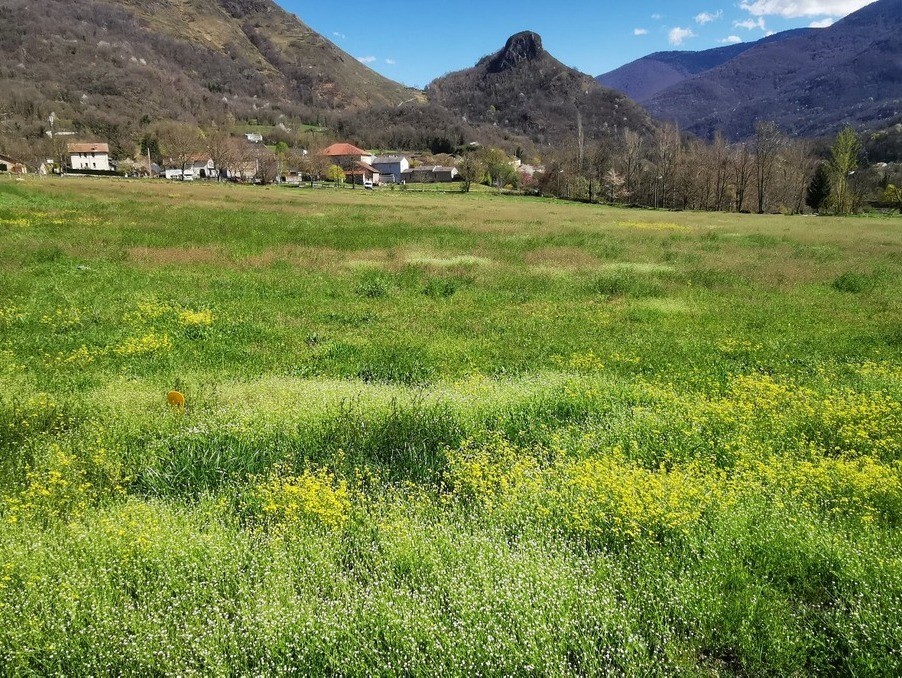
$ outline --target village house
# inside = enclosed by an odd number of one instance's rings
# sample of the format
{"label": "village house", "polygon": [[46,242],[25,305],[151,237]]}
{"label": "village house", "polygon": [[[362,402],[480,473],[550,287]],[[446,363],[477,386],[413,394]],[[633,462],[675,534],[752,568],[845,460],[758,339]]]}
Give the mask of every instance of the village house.
{"label": "village house", "polygon": [[381,181],[381,177],[380,173],[376,168],[369,164],[364,162],[358,162],[350,169],[345,171],[346,181],[354,185],[361,185],[365,187],[372,187],[380,185]]}
{"label": "village house", "polygon": [[24,164],[14,160],[10,157],[0,153],[0,173],[23,174],[27,174],[27,168]]}
{"label": "village house", "polygon": [[457,168],[436,165],[432,166],[424,166],[408,169],[402,173],[402,180],[407,183],[449,183],[455,181],[459,174]]}
{"label": "village house", "polygon": [[208,155],[202,154],[192,156],[189,160],[189,167],[194,172],[195,178],[206,179],[216,179],[218,175],[217,169],[214,160]]}
{"label": "village house", "polygon": [[168,179],[194,180],[195,179],[215,179],[219,176],[214,161],[207,154],[196,154],[189,157],[184,167],[184,174],[182,165],[180,161],[170,158],[164,164],[164,176]]}
{"label": "village house", "polygon": [[67,150],[69,158],[69,166],[72,171],[89,170],[106,171],[110,171],[111,167],[109,157],[109,145],[105,143],[71,143],[67,145]]}
{"label": "village house", "polygon": [[410,163],[407,157],[400,155],[386,155],[382,156],[376,156],[370,164],[380,173],[382,183],[390,183],[399,184],[402,180],[402,175],[406,170],[410,169]]}
{"label": "village house", "polygon": [[328,147],[321,152],[320,156],[327,158],[332,164],[337,165],[348,171],[360,169],[356,166],[361,163],[371,166],[374,158],[372,154],[351,144],[345,143],[337,143]]}

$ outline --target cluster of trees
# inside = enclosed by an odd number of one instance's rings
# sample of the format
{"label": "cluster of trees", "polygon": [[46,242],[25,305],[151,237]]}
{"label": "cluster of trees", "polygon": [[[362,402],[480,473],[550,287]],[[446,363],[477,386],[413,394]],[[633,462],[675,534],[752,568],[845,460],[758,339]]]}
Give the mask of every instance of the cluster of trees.
{"label": "cluster of trees", "polygon": [[869,200],[880,200],[881,194],[873,177],[862,171],[862,146],[855,131],[850,128],[842,130],[824,158],[814,142],[787,137],[773,122],[759,122],[754,137],[746,142],[729,144],[718,134],[710,143],[690,135],[683,135],[674,125],[664,125],[647,137],[627,129],[619,138],[586,145],[581,138],[570,148],[549,158],[545,171],[526,187],[539,193],[577,200],[616,202],[652,207],[717,211],[801,213],[805,208],[845,214],[858,210]]}
{"label": "cluster of trees", "polygon": [[325,178],[331,164],[313,149],[317,149],[323,140],[314,134],[292,133],[288,130],[276,128],[265,137],[266,143],[252,143],[232,133],[233,121],[225,120],[202,128],[194,125],[172,121],[156,125],[143,137],[133,165],[141,166],[137,156],[144,157],[148,155],[159,164],[184,171],[198,154],[211,159],[220,174],[266,184],[273,182],[287,171],[299,172],[313,179]]}

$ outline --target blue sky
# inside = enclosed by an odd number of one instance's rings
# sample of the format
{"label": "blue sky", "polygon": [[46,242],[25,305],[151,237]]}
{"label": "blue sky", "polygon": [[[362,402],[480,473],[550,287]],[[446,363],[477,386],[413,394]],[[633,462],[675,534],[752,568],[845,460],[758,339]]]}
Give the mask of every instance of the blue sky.
{"label": "blue sky", "polygon": [[508,36],[522,30],[532,30],[542,35],[546,49],[564,63],[596,76],[652,52],[671,49],[700,50],[740,41],[754,41],[770,33],[810,25],[824,26],[872,2],[868,0],[675,0],[670,1],[634,0],[625,3],[584,0],[522,0],[518,2],[378,2],[348,3],[331,0],[276,0],[279,4],[352,55],[389,78],[420,88],[444,73],[472,66],[480,57],[500,49]]}

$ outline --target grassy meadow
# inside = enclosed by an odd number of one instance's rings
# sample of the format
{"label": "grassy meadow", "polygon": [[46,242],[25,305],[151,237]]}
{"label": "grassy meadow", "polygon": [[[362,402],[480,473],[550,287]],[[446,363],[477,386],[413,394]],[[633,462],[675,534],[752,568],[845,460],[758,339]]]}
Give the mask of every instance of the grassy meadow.
{"label": "grassy meadow", "polygon": [[[399,675],[901,675],[902,655],[902,220],[679,213],[631,210],[484,194],[342,191],[72,179],[0,181],[0,673],[11,675]],[[172,388],[186,394],[184,411],[166,403]]]}

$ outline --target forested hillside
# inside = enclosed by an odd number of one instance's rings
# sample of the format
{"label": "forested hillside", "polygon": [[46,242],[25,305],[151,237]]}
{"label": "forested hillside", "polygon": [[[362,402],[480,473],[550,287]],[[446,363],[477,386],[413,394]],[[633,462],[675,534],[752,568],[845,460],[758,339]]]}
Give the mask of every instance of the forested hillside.
{"label": "forested hillside", "polygon": [[40,138],[50,111],[56,112],[61,125],[110,140],[115,151],[127,148],[143,126],[164,118],[199,123],[226,116],[270,124],[293,118],[315,122],[331,111],[378,105],[395,105],[417,94],[377,74],[268,0],[78,0],[48,0],[39,4],[25,0],[6,0],[0,7],[0,75],[0,134],[21,138]]}

